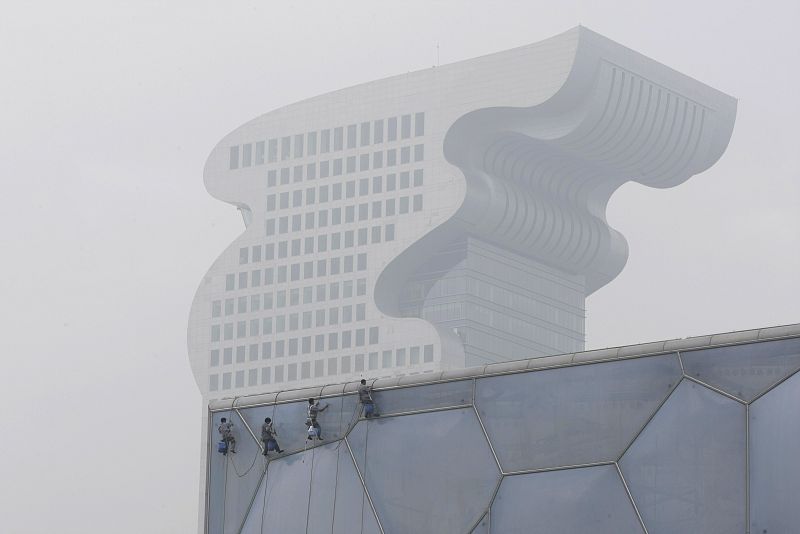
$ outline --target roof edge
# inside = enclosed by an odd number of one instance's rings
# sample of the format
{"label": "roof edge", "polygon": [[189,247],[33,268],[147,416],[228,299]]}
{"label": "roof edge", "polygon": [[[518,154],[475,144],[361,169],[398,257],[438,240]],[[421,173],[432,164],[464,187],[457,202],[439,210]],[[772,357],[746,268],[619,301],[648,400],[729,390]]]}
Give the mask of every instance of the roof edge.
{"label": "roof edge", "polygon": [[[397,388],[515,373],[528,372],[559,367],[567,367],[612,360],[636,358],[671,352],[695,350],[728,345],[796,337],[800,337],[800,323],[729,332],[614,347],[528,359],[516,360],[474,367],[441,371],[420,375],[376,379],[373,386],[376,390]],[[357,392],[358,382],[340,382],[331,384],[211,400],[208,404],[209,411],[219,411],[254,406],[275,404],[306,399],[311,396],[326,397]]]}

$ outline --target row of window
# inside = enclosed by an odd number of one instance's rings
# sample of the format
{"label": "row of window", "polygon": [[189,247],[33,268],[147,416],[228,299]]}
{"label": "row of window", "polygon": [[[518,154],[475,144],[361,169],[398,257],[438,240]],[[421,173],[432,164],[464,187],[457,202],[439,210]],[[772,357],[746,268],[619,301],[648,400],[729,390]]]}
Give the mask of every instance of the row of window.
{"label": "row of window", "polygon": [[[312,187],[305,189],[305,199],[303,189],[267,195],[266,211],[273,211],[280,209],[296,208],[317,203],[324,203],[330,200],[335,201],[354,198],[357,192],[359,196],[370,196],[370,181],[372,185],[372,194],[379,194],[384,192],[384,177],[379,175],[371,178],[362,178],[358,180],[358,189],[356,180]],[[391,192],[400,189],[406,189],[412,186],[412,171],[404,171],[398,174],[391,173],[385,176],[385,192]],[[413,174],[413,187],[423,186],[423,169],[414,169]]]}
{"label": "row of window", "polygon": [[331,176],[336,177],[341,175],[380,169],[424,161],[424,144],[416,144],[388,150],[351,156],[344,158],[338,158],[277,169],[267,170],[267,186],[271,188],[280,185],[284,185],[301,182],[307,180],[323,179]]}
{"label": "row of window", "polygon": [[362,296],[366,294],[366,278],[360,278],[356,280],[335,281],[328,284],[319,284],[315,286],[306,286],[302,288],[293,288],[288,290],[280,290],[274,293],[261,293],[222,300],[212,301],[211,312],[212,318],[222,317],[224,304],[224,312],[226,316],[236,313],[258,312],[262,309],[269,310],[274,307],[281,308],[287,305],[292,306],[301,304],[305,305],[317,302],[324,302],[328,300],[347,299],[356,296]]}
{"label": "row of window", "polygon": [[[320,328],[326,326],[335,326],[341,324],[348,324],[354,321],[365,321],[365,303],[359,303],[354,306],[350,305],[332,307],[306,311],[284,315],[266,317],[261,319],[255,318],[250,320],[250,336],[256,336],[261,334],[268,335],[273,333],[273,318],[276,333],[285,332],[288,324],[289,331],[294,331],[300,329]],[[220,332],[226,340],[233,339],[233,332],[234,322],[222,325],[217,325],[216,329],[212,326],[212,341],[216,342],[220,341]],[[247,321],[241,320],[236,323],[237,329],[241,328],[242,335],[237,337],[247,337]],[[276,307],[280,309],[286,307],[286,302],[278,302]],[[272,297],[272,294],[266,294],[265,297]],[[270,301],[270,310],[273,303]]]}
{"label": "row of window", "polygon": [[[395,237],[395,224],[389,224],[383,227],[375,226],[346,231],[294,239],[290,241],[281,241],[277,243],[277,256],[275,243],[240,248],[239,259],[239,264],[257,263],[263,260],[268,261],[303,255],[331,251],[377,243],[384,241],[393,241]],[[251,285],[261,285],[261,274],[253,274],[258,271],[251,271]],[[226,290],[235,290],[235,279],[229,278],[236,273],[227,275],[226,282]],[[240,288],[247,288],[247,273],[239,273]],[[282,281],[280,271],[278,274],[279,282],[286,281],[285,272]],[[273,282],[270,275],[264,283],[269,284]]]}
{"label": "row of window", "polygon": [[[312,132],[231,146],[230,153],[229,168],[232,170],[237,168],[276,162],[280,157],[281,161],[337,151],[396,141],[400,139],[412,138],[412,114],[407,114],[400,117],[399,126],[397,117],[369,121]],[[424,136],[425,117],[423,112],[413,114],[413,137]]]}
{"label": "row of window", "polygon": [[[331,350],[377,344],[379,340],[379,330],[377,326],[363,328],[305,336],[299,338],[281,339],[274,342],[274,357],[295,356],[300,353],[305,354],[327,350]],[[286,319],[290,318],[290,331],[298,331],[298,313],[290,316],[278,316],[274,318],[277,326],[276,333],[285,331]],[[269,359],[273,357],[273,341],[266,341],[261,343],[261,359]],[[249,345],[250,362],[258,360],[258,354],[259,343]],[[223,348],[223,364],[232,364],[232,347]],[[214,348],[211,352],[211,366],[219,365],[219,350]],[[272,333],[272,317],[263,318],[265,325],[264,334]],[[244,345],[240,345],[237,349],[237,363],[244,363]],[[249,324],[258,326],[259,320],[254,318]],[[230,326],[230,332],[233,333],[233,323],[227,323],[225,327]],[[246,328],[247,321],[238,322]],[[243,335],[236,339],[247,337]],[[214,334],[212,326],[212,339]],[[269,324],[269,332],[266,331]]]}
{"label": "row of window", "polygon": [[[281,334],[285,332],[294,332],[301,329],[305,329],[329,325],[348,324],[354,321],[364,321],[366,316],[364,304],[358,304],[355,308],[355,318],[353,314],[353,306],[343,306],[339,315],[340,307],[306,311],[302,313],[291,313],[287,315],[279,315],[221,324],[211,325],[211,343],[234,340],[234,325],[236,329],[236,339],[243,339],[247,337],[257,337],[262,335]],[[374,333],[377,337],[377,328]]]}
{"label": "row of window", "polygon": [[[425,345],[386,351],[326,358],[309,361],[284,364],[209,375],[209,391],[225,390],[300,380],[383,369],[400,368],[433,362],[433,345]],[[245,386],[245,376],[247,381]]]}
{"label": "row of window", "polygon": [[288,215],[275,218],[269,218],[265,220],[265,233],[267,237],[277,234],[281,235],[293,232],[307,231],[322,228],[381,218],[407,214],[412,211],[418,212],[423,210],[423,194],[417,194],[412,197],[404,196],[398,199],[392,198],[342,207],[327,209],[301,214]]}
{"label": "row of window", "polygon": [[[307,280],[315,277],[352,273],[356,271],[360,272],[367,270],[367,253],[358,254],[303,262],[271,267],[238,273],[238,289],[246,289],[250,287],[258,287],[275,283],[283,283],[289,281]],[[232,291],[237,289],[237,278],[236,273],[226,274],[225,283],[225,291]],[[286,255],[279,255],[280,258]]]}

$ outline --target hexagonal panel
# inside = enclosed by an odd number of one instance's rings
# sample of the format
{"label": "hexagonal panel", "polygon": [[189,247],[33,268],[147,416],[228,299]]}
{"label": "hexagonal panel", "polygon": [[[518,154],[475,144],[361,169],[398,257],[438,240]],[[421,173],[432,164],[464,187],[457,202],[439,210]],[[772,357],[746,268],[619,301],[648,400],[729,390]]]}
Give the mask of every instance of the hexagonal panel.
{"label": "hexagonal panel", "polygon": [[650,534],[673,534],[679,532],[694,532],[706,534],[725,534],[745,532],[746,486],[746,426],[745,407],[739,403],[685,379],[678,387],[621,459],[620,467]]}
{"label": "hexagonal panel", "polygon": [[473,410],[468,408],[360,421],[347,438],[363,476],[386,534],[434,532],[447,533],[468,532],[485,511],[500,474]]}
{"label": "hexagonal panel", "polygon": [[800,450],[800,417],[796,414],[800,403],[800,374],[799,372],[752,404],[750,410],[750,473],[751,532],[755,534],[789,532],[796,532],[800,526],[800,507],[797,502],[800,491],[800,462],[797,457]]}
{"label": "hexagonal panel", "polygon": [[527,534],[534,532],[553,534],[638,534],[644,532],[615,467],[609,465],[594,467],[562,470],[510,476],[504,478],[491,509],[491,531],[506,534]]}
{"label": "hexagonal panel", "polygon": [[475,403],[502,467],[505,472],[574,465],[615,460],[679,381],[682,373],[677,355],[660,356],[477,379]]}
{"label": "hexagonal panel", "polygon": [[313,534],[351,534],[355,532],[379,534],[379,527],[364,492],[348,450],[343,441],[324,445],[307,451],[270,461],[266,476],[259,489],[243,529],[242,534],[260,534],[268,532],[293,532]]}
{"label": "hexagonal panel", "polygon": [[[261,479],[265,464],[257,443],[248,431],[239,415],[234,411],[215,413],[210,431],[213,445],[210,458],[210,470],[209,531],[223,534],[236,533],[241,525],[253,496]],[[216,451],[219,438],[218,427],[223,416],[234,423],[233,432],[236,442],[237,454],[229,453],[226,457]]]}
{"label": "hexagonal panel", "polygon": [[745,401],[750,401],[786,377],[800,369],[800,338],[762,342],[693,351],[682,353],[684,365],[687,374]]}

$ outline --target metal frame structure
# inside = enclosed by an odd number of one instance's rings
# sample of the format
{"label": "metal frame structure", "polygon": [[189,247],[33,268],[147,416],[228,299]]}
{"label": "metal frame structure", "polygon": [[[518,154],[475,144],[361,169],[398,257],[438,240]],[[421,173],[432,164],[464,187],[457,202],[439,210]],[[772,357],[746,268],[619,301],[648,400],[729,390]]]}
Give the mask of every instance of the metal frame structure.
{"label": "metal frame structure", "polygon": [[[683,362],[683,354],[697,350],[796,338],[800,338],[800,324],[758,330],[624,347],[497,364],[471,369],[448,372],[430,378],[421,376],[417,381],[407,378],[375,381],[374,390],[380,392],[461,381],[471,381],[471,403],[443,406],[382,414],[381,419],[460,409],[471,409],[475,415],[480,429],[497,467],[498,477],[489,502],[469,529],[470,534],[491,513],[491,509],[505,477],[599,466],[614,466],[644,533],[650,534],[619,464],[622,458],[685,379],[745,406],[745,459],[746,533],[750,534],[750,425],[749,421],[751,405],[800,371],[793,371],[753,397],[749,402],[688,374]],[[602,363],[661,356],[673,354],[678,358],[681,375],[650,415],[629,441],[620,454],[613,460],[510,471],[504,469],[476,405],[477,379]],[[320,399],[343,398],[355,394],[356,383],[345,383],[321,388],[276,392],[272,402],[263,402],[259,395],[254,398],[241,397],[213,402],[209,407],[209,431],[213,430],[210,423],[214,414],[227,411],[236,413],[262,452],[263,448],[239,409],[288,404],[312,396]],[[384,534],[384,527],[350,443],[348,435],[362,417],[357,417],[340,438],[311,446],[314,448],[339,441],[345,444],[380,531]],[[241,532],[272,460],[268,458],[256,489],[237,533]],[[280,458],[306,451],[299,449],[289,451]],[[338,393],[327,393],[332,386],[340,389]],[[207,476],[210,476],[210,462],[206,462]],[[207,451],[211,452],[211,440],[209,436]],[[210,493],[206,488],[207,510]],[[206,515],[206,533],[210,534]],[[287,398],[280,400],[281,394],[287,394]],[[487,525],[491,534],[491,519]]]}

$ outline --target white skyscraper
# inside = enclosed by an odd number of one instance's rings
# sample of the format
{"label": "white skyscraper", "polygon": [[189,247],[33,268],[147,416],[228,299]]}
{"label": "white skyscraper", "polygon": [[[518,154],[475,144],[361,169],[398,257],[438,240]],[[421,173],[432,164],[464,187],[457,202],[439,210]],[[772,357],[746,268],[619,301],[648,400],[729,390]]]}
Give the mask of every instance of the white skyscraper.
{"label": "white skyscraper", "polygon": [[225,136],[208,157],[204,174],[206,188],[215,197],[240,208],[246,228],[209,269],[197,292],[190,316],[188,338],[191,364],[205,399],[342,382],[358,378],[419,373],[582,350],[584,346],[584,298],[614,278],[627,262],[626,240],[605,222],[605,207],[612,193],[628,180],[659,188],[674,187],[713,164],[726,148],[735,119],[736,100],[583,28],[576,28],[546,41],[470,60],[366,83],[292,104],[260,116]]}

